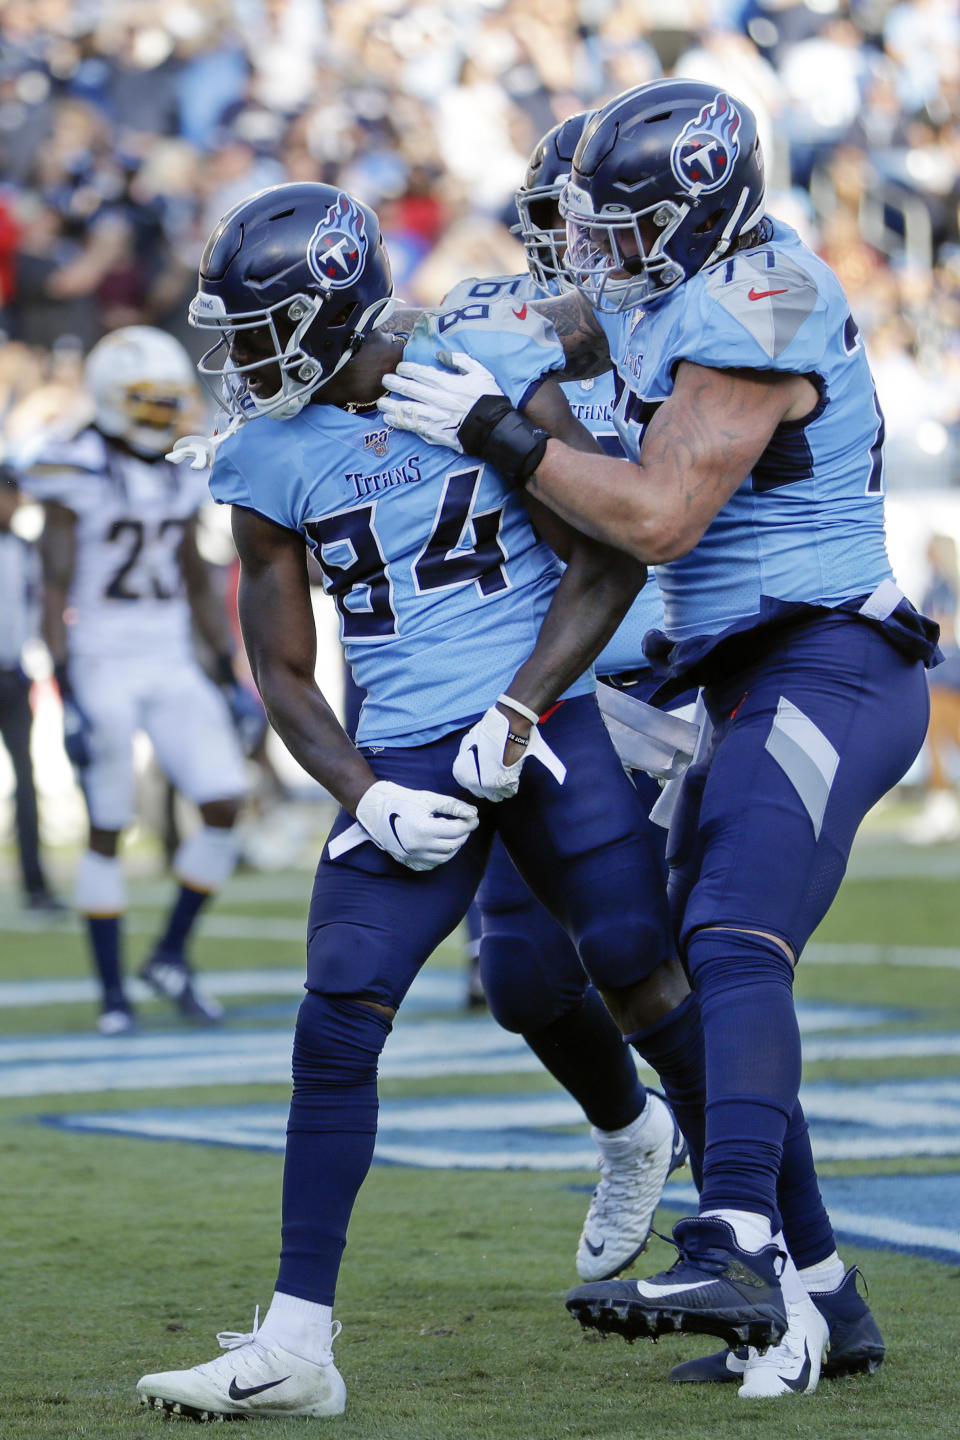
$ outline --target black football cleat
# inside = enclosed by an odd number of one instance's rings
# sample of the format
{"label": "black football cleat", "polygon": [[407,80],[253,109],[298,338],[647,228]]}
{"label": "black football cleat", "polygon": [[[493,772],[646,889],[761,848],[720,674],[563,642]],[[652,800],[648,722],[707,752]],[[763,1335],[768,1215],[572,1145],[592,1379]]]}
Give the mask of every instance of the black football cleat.
{"label": "black football cleat", "polygon": [[787,1314],[779,1282],[783,1253],[772,1243],[756,1253],[740,1249],[731,1226],[724,1221],[709,1217],[680,1220],[672,1232],[680,1255],[670,1269],[644,1280],[614,1280],[578,1286],[568,1294],[566,1306],[583,1327],[619,1334],[630,1340],[640,1337],[655,1338],[677,1332],[718,1335],[731,1347],[751,1344],[759,1349],[778,1343],[787,1329]]}
{"label": "black football cleat", "polygon": [[[838,1287],[833,1291],[812,1293],[810,1297],[827,1322],[829,1333],[829,1350],[823,1364],[821,1378],[834,1379],[862,1373],[871,1374],[878,1370],[884,1359],[885,1345],[873,1315],[856,1287],[857,1267],[851,1267]],[[674,1366],[669,1378],[676,1383],[738,1383],[742,1380],[747,1358],[746,1347],[724,1350]]]}

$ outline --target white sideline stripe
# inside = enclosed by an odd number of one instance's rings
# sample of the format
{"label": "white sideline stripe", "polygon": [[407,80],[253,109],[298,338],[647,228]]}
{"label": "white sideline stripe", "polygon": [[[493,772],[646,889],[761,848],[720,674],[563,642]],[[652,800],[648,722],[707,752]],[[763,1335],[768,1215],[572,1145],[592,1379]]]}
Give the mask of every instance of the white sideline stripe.
{"label": "white sideline stripe", "polygon": [[[505,1167],[537,1169],[596,1168],[597,1152],[584,1134],[583,1114],[569,1096],[560,1095],[429,1097],[383,1103],[376,1155],[380,1161],[435,1167],[496,1169]],[[934,1103],[942,1094],[946,1100],[952,1087],[933,1080],[914,1087],[929,1103],[915,1105],[914,1125],[890,1124],[883,1100],[892,1087],[814,1085],[803,1091],[804,1108],[812,1123],[813,1149],[817,1160],[868,1160],[960,1154],[960,1108]],[[63,1117],[67,1128],[283,1150],[286,1109],[268,1106],[100,1114]],[[818,1120],[827,1124],[843,1109],[843,1134],[820,1133]],[[948,1133],[933,1136],[917,1133],[930,1126]]]}
{"label": "white sideline stripe", "polygon": [[[306,947],[306,919],[238,915],[226,913],[213,913],[201,917],[196,930],[198,935],[216,938],[257,941],[266,940],[297,944]],[[0,933],[26,934],[31,933],[81,933],[83,925],[77,916],[69,914],[55,920],[28,912],[4,912],[0,909]],[[124,929],[127,934],[155,936],[162,925],[156,916],[131,910],[124,914]]]}
{"label": "white sideline stripe", "polygon": [[[139,1089],[177,1089],[191,1086],[290,1083],[291,1035],[285,1027],[275,1031],[232,1030],[107,1038],[94,1035],[0,1041],[0,1098]],[[472,1074],[539,1073],[540,1063],[519,1037],[500,1031],[489,1018],[420,1022],[398,1026],[388,1042],[379,1069],[384,1077],[425,1078]],[[805,1040],[805,1059],[882,1059],[894,1057],[957,1056],[960,1052],[960,1033]]]}
{"label": "white sideline stripe", "polygon": [[960,949],[951,947],[890,946],[854,942],[845,944],[814,943],[807,946],[799,962],[803,965],[816,965],[827,964],[836,966],[859,965],[899,966],[909,968],[937,968],[960,969]]}
{"label": "white sideline stripe", "polygon": [[[919,1247],[956,1252],[960,1249],[960,1229],[914,1223],[870,1215],[837,1207],[829,1202],[829,1179],[824,1182],[825,1196],[834,1229],[845,1239],[853,1241],[860,1237],[871,1239],[897,1247]],[[667,1182],[662,1201],[672,1208],[695,1207],[698,1199],[696,1189],[692,1185]]]}
{"label": "white sideline stripe", "polygon": [[[204,989],[216,994],[217,998],[263,995],[299,996],[304,987],[305,971],[303,966],[292,968],[248,969],[232,971],[203,971],[202,978]],[[30,1008],[53,1004],[98,1003],[99,987],[92,977],[73,980],[37,980],[0,982],[0,1009]],[[441,1005],[462,1003],[465,982],[459,974],[437,970],[420,972],[405,1003],[408,1007],[411,1000]],[[125,983],[134,1004],[156,998],[155,993],[135,976]]]}
{"label": "white sideline stripe", "polygon": [[[863,966],[876,965],[888,967],[960,969],[960,948],[941,946],[908,946],[858,942],[842,943],[814,943],[807,945],[801,958],[801,965]],[[200,918],[196,936],[256,942],[265,941],[306,945],[306,922],[292,919],[249,916],[226,913],[213,913]],[[74,915],[54,923],[28,913],[5,913],[0,907],[0,934],[80,934],[82,926]],[[127,912],[124,923],[127,934],[156,936],[159,925],[156,917]],[[0,997],[7,987],[0,984]]]}

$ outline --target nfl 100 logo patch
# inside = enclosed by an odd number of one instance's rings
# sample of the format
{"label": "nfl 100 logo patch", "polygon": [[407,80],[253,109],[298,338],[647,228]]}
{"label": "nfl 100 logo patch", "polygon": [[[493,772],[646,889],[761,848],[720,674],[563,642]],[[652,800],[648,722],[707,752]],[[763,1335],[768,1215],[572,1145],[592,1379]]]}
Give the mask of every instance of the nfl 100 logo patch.
{"label": "nfl 100 logo patch", "polygon": [[384,428],[369,432],[364,437],[364,449],[373,449],[376,455],[381,457],[386,454],[389,436],[389,427]]}

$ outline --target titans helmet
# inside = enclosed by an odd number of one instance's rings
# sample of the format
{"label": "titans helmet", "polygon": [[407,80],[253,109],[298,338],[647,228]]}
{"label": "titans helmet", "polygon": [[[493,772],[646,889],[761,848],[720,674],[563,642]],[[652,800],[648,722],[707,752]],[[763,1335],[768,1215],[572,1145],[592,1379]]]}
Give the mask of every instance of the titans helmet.
{"label": "titans helmet", "polygon": [[169,334],[149,326],[127,326],[109,333],[93,346],[84,364],[84,384],[94,406],[94,423],[104,434],[123,441],[130,449],[147,458],[155,458],[168,450],[181,430],[185,410],[198,396],[193,364],[185,349]]}
{"label": "titans helmet", "polygon": [[574,152],[586,125],[595,111],[582,111],[567,118],[549,130],[540,140],[532,152],[524,180],[515,196],[519,220],[517,231],[521,237],[530,274],[540,287],[549,288],[551,282],[563,279],[563,253],[566,247],[566,227],[559,219],[558,203],[560,194],[570,174]]}
{"label": "titans helmet", "polygon": [[[295,182],[267,188],[241,201],[222,218],[208,240],[200,262],[198,290],[188,309],[190,325],[219,332],[219,342],[201,357],[198,368],[211,382],[218,402],[233,416],[248,419],[260,414],[289,419],[352,358],[371,329],[393,309],[393,288],[389,261],[376,212],[333,185]],[[240,356],[255,354],[246,364],[230,353],[232,345]]]}
{"label": "titans helmet", "polygon": [[560,211],[567,224],[566,267],[573,282],[599,311],[611,313],[650,304],[729,252],[739,237],[756,227],[763,217],[765,200],[764,171],[755,118],[747,106],[717,87],[689,80],[667,78],[628,90],[607,103],[587,125],[575,151],[570,177],[560,197]]}

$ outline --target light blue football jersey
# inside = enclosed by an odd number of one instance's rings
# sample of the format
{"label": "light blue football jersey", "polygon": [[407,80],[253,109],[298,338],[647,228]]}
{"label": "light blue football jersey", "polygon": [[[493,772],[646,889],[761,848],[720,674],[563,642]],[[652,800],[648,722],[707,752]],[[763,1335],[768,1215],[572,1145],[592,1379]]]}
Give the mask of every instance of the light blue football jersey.
{"label": "light blue football jersey", "polygon": [[733,256],[690,279],[643,314],[599,315],[618,371],[615,421],[624,446],[634,459],[640,455],[645,425],[672,390],[676,365],[683,359],[708,367],[785,371],[809,376],[820,396],[811,416],[779,426],[763,455],[687,556],[658,568],[667,636],[687,649],[694,640],[748,627],[761,616],[772,618],[778,605],[801,603],[832,608],[873,592],[892,576],[884,542],[883,420],[861,339],[838,279],[789,226],[773,221],[769,242]]}
{"label": "light blue football jersey", "polygon": [[[303,535],[315,554],[339,614],[341,640],[356,683],[367,692],[356,737],[359,745],[413,746],[427,743],[471,722],[493,704],[533,648],[561,572],[553,551],[536,537],[523,501],[489,465],[387,426],[379,412],[352,415],[332,405],[309,404],[294,418],[282,421],[258,416],[222,444],[209,483],[215,500],[247,507]],[[434,365],[436,348],[467,349],[483,362],[495,349],[503,386],[517,406],[540,380],[545,364],[538,334],[552,357],[548,328],[531,313],[509,332],[478,314],[424,316],[406,344],[406,358]],[[565,693],[569,696],[593,692],[596,683],[590,670]]]}
{"label": "light blue football jersey", "polygon": [[[651,569],[646,583],[613,636],[595,662],[595,673],[604,676],[647,667],[642,646],[644,634],[664,624],[664,609],[655,574]],[[597,378],[563,383],[561,387],[573,413],[594,436],[607,454],[622,458],[625,454],[614,423],[614,375],[611,371]],[[444,299],[441,310],[487,302],[513,300],[519,303],[557,292],[540,288],[528,273],[514,275],[468,279],[459,283]]]}

